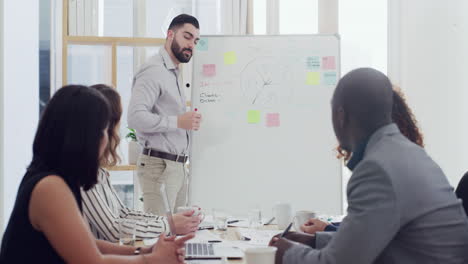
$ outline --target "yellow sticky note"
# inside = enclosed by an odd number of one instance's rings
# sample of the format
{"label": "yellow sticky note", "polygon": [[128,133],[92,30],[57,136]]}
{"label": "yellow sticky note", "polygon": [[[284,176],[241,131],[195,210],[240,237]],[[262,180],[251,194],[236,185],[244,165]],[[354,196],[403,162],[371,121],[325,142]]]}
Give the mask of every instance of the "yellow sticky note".
{"label": "yellow sticky note", "polygon": [[224,55],[224,63],[227,65],[235,64],[237,61],[237,57],[235,52],[233,51],[229,52],[225,52]]}
{"label": "yellow sticky note", "polygon": [[309,85],[319,85],[320,83],[320,73],[318,72],[307,72],[306,80],[306,84]]}
{"label": "yellow sticky note", "polygon": [[248,119],[248,123],[259,123],[260,121],[260,111],[256,110],[249,110],[248,113],[247,117]]}

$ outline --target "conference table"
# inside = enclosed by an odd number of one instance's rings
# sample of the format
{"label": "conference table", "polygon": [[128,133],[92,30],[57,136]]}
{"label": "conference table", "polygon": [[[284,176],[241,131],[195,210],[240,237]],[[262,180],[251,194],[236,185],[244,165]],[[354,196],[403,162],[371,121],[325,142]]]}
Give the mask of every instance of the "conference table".
{"label": "conference table", "polygon": [[[239,234],[239,229],[242,229],[242,227],[228,227],[227,231],[223,231],[209,230],[215,235],[220,236],[223,240],[232,241],[242,241],[241,238]],[[276,225],[266,225],[256,228],[259,230],[271,230],[273,233],[275,229],[279,234],[282,231],[278,229]],[[234,260],[228,260],[228,263],[237,264],[242,264],[246,263],[244,259],[236,259]],[[144,246],[143,242],[141,241],[137,241],[136,244],[138,246]]]}

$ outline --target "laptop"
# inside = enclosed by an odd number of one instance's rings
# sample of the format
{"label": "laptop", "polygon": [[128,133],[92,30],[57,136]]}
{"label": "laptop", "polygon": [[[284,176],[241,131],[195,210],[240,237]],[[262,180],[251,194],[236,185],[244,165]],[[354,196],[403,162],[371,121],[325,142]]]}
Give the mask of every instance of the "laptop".
{"label": "laptop", "polygon": [[[222,242],[218,243],[194,242],[186,242],[185,244],[186,260],[201,259],[221,259],[225,258],[230,259],[239,259],[243,258],[244,254],[241,249],[226,244]],[[173,215],[171,207],[169,201],[167,193],[165,184],[162,184],[160,188],[161,193],[163,200],[166,215],[169,225],[171,235],[175,235],[177,234],[173,220]]]}

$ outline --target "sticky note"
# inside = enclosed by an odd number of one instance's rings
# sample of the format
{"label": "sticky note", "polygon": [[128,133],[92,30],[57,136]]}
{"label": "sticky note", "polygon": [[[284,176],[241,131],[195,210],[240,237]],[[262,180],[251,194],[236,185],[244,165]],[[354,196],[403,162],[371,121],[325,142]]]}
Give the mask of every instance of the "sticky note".
{"label": "sticky note", "polygon": [[327,56],[322,58],[322,69],[325,70],[334,70],[336,69],[336,65],[335,58],[334,56]]}
{"label": "sticky note", "polygon": [[208,39],[204,38],[200,38],[200,39],[197,44],[196,47],[197,50],[202,51],[207,51],[208,49]]}
{"label": "sticky note", "polygon": [[224,55],[224,63],[227,65],[231,65],[236,63],[237,61],[237,57],[235,52],[233,51],[229,52],[225,52]]}
{"label": "sticky note", "polygon": [[280,117],[279,113],[267,113],[266,116],[266,126],[269,127],[279,127],[280,125]]}
{"label": "sticky note", "polygon": [[337,73],[335,72],[325,72],[323,75],[323,81],[325,85],[336,85],[337,81]]}
{"label": "sticky note", "polygon": [[320,69],[320,57],[316,56],[306,57],[306,63],[307,69],[311,70],[316,71]]}
{"label": "sticky note", "polygon": [[248,123],[252,123],[251,124],[255,123],[259,123],[260,121],[260,111],[256,110],[249,110],[248,113],[247,117],[248,119]]}
{"label": "sticky note", "polygon": [[307,72],[306,80],[306,84],[309,85],[319,85],[320,83],[320,73],[318,72]]}
{"label": "sticky note", "polygon": [[216,65],[214,64],[204,64],[203,67],[203,75],[207,77],[211,77],[216,75]]}

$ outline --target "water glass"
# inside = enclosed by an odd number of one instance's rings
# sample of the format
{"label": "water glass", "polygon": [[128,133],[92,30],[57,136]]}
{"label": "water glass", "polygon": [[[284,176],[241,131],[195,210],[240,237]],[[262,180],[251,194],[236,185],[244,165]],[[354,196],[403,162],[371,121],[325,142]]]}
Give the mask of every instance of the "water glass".
{"label": "water glass", "polygon": [[135,220],[122,218],[117,220],[118,221],[119,237],[119,244],[122,245],[135,246],[135,241],[136,225]]}
{"label": "water glass", "polygon": [[257,228],[261,226],[262,226],[262,219],[261,210],[259,209],[253,209],[251,210],[250,210],[248,215],[249,227],[252,228]]}
{"label": "water glass", "polygon": [[215,228],[216,230],[225,231],[227,230],[227,224],[228,214],[224,211],[221,209],[213,209],[213,217]]}

